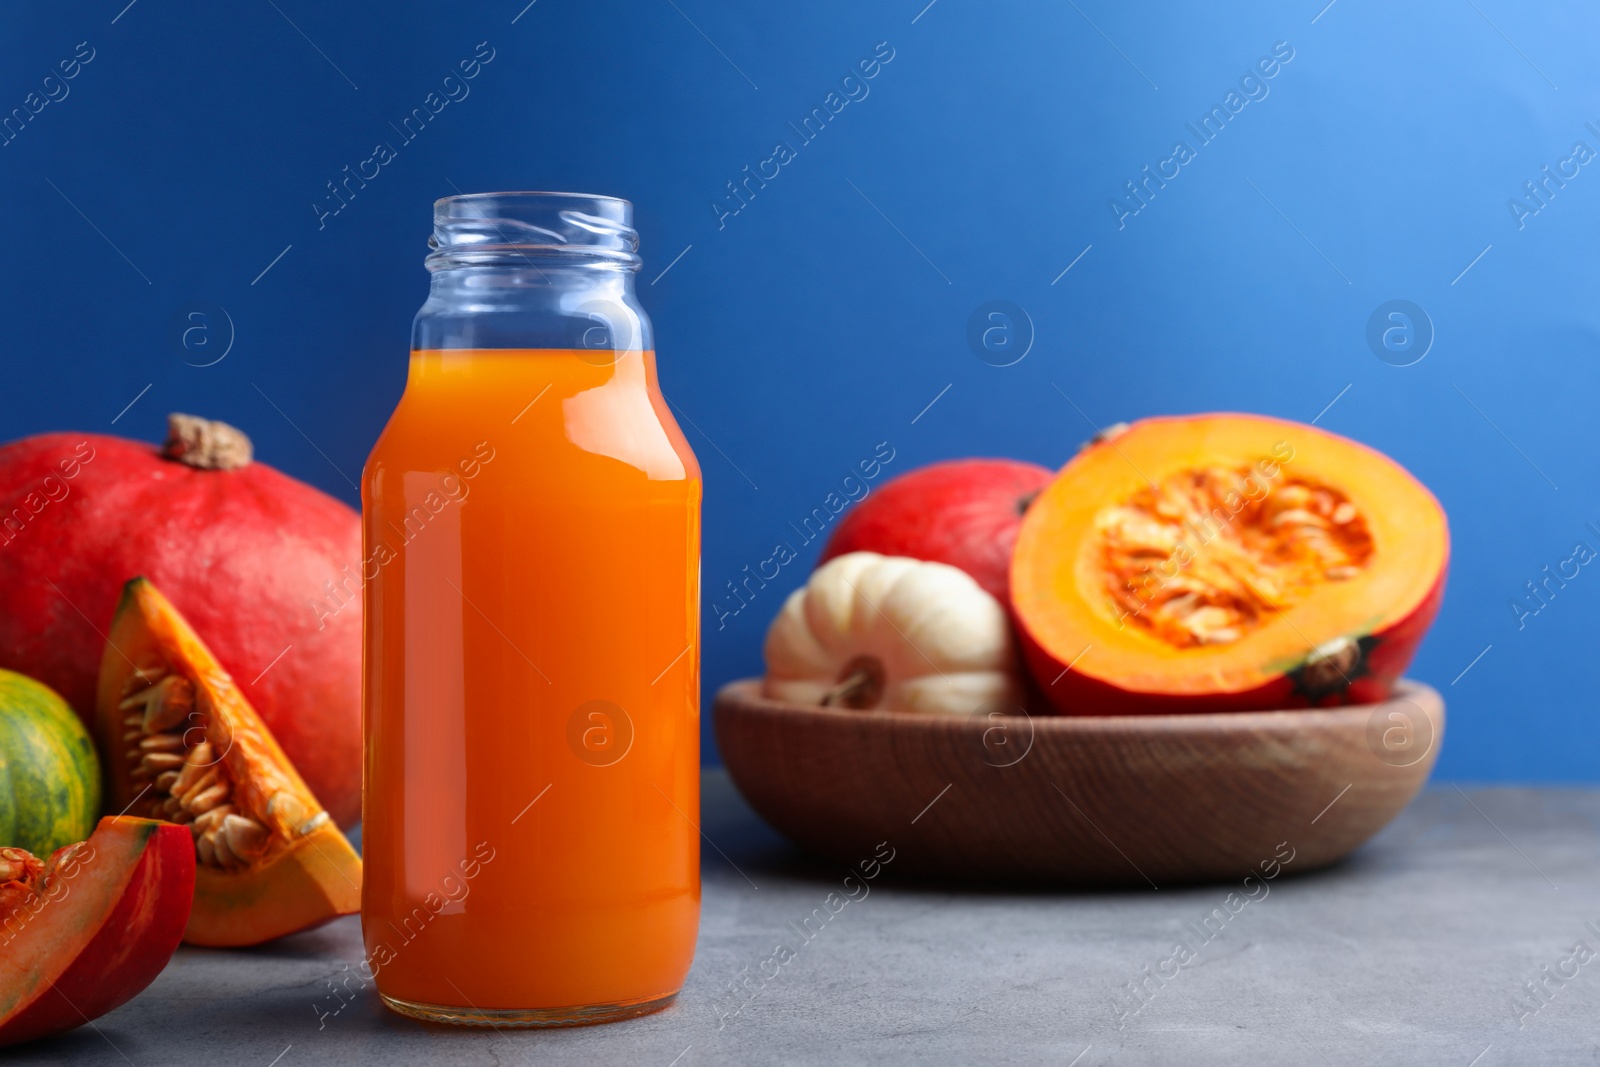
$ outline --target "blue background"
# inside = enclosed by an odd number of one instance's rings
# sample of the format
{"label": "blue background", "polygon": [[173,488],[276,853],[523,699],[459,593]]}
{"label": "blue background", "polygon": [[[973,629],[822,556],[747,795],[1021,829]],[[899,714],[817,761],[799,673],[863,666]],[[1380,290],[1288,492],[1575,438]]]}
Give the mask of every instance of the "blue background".
{"label": "blue background", "polygon": [[[1412,672],[1444,691],[1452,714],[1438,775],[1452,779],[1596,780],[1592,655],[1600,623],[1600,572],[1587,567],[1521,628],[1509,602],[1583,540],[1599,549],[1595,430],[1600,166],[1586,166],[1520,227],[1507,202],[1581,140],[1600,150],[1596,10],[1506,1],[1236,3],[1219,13],[1179,5],[905,0],[778,5],[679,0],[344,4],[257,0],[235,5],[113,0],[35,6],[8,15],[0,110],[10,111],[85,40],[95,57],[0,153],[8,225],[5,437],[67,427],[158,439],[167,410],[201,412],[246,428],[262,458],[351,502],[364,458],[403,387],[409,323],[427,288],[422,262],[432,199],[458,191],[547,188],[613,193],[635,201],[646,260],[640,292],[657,325],[662,380],[706,471],[706,689],[758,671],[765,623],[812,559],[801,559],[720,631],[709,604],[883,440],[897,450],[889,474],[944,457],[992,453],[1059,465],[1097,425],[1157,413],[1237,408],[1318,423],[1394,455],[1437,493],[1452,518],[1455,559],[1444,609]],[[1122,229],[1108,202],[1179,139],[1281,40],[1295,58]],[[849,73],[886,40],[894,60],[737,215],[719,221],[711,205]],[[494,61],[337,215],[317,220],[328,182],[357,164],[483,40]],[[1425,359],[1403,368],[1378,359],[1365,340],[1368,316],[1392,298],[1420,304],[1437,335]],[[1036,336],[1024,360],[1002,369],[980,360],[966,342],[968,316],[992,298],[1025,308]],[[234,345],[221,363],[178,341],[185,314],[220,307],[233,319]]]}

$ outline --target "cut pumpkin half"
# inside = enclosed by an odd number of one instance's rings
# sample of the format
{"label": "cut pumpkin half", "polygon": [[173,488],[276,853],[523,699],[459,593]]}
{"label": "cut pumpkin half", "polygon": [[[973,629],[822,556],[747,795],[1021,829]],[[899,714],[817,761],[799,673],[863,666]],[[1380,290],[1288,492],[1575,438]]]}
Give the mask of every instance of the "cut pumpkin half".
{"label": "cut pumpkin half", "polygon": [[197,945],[250,946],[359,911],[362,863],[230,677],[170,602],[149,581],[138,577],[126,585],[113,621],[99,679],[96,722],[107,775],[109,804],[118,809],[187,826],[194,841],[197,863],[195,897],[184,940]]}
{"label": "cut pumpkin half", "polygon": [[1023,650],[1033,676],[1057,709],[1072,715],[1265,709],[1381,701],[1405,669],[1439,606],[1450,552],[1445,514],[1431,493],[1398,464],[1370,448],[1310,426],[1253,415],[1216,414],[1144,420],[1090,444],[1065,466],[1027,511],[1012,559],[1011,592]]}

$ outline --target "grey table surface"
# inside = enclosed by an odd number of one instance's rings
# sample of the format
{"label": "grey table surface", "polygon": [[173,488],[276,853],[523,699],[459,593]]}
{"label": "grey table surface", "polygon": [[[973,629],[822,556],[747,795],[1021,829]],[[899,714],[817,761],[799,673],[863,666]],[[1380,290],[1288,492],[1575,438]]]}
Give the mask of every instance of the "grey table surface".
{"label": "grey table surface", "polygon": [[[1222,884],[1106,892],[989,891],[897,882],[886,872],[804,941],[790,927],[823,905],[847,873],[810,860],[759,821],[720,773],[709,772],[703,789],[703,912],[696,957],[679,1002],[660,1014],[606,1026],[554,1031],[490,1031],[425,1026],[386,1012],[369,985],[336,997],[329,986],[362,956],[355,917],[251,951],[183,949],[148,991],[89,1028],[1,1053],[9,1063],[78,1065],[241,1064],[254,1066],[443,1064],[621,1064],[660,1067],[724,1064],[1048,1063],[1076,1067],[1123,1064],[1438,1064],[1452,1067],[1600,1063],[1600,956],[1600,855],[1600,790],[1430,788],[1388,829],[1342,864],[1325,871],[1280,877],[1245,903],[1242,886]],[[771,979],[755,979],[780,940],[795,951]],[[1206,941],[1196,928],[1218,908],[1229,916]],[[1195,951],[1187,965],[1166,964],[1180,939]],[[1136,1002],[1128,984],[1142,982],[1148,993]]]}

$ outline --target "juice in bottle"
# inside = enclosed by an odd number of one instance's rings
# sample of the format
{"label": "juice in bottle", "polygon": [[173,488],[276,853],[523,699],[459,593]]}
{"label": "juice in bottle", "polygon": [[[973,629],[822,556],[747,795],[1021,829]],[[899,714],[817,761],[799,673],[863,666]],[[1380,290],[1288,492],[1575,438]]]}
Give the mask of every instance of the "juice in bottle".
{"label": "juice in bottle", "polygon": [[366,655],[363,926],[368,966],[388,1006],[430,1021],[507,1025],[558,1025],[627,1017],[666,1005],[681,987],[692,956],[698,921],[699,469],[659,390],[648,322],[633,297],[636,240],[627,201],[559,194],[492,194],[448,198],[436,204],[432,293],[417,319],[406,391],[369,459],[364,478]]}

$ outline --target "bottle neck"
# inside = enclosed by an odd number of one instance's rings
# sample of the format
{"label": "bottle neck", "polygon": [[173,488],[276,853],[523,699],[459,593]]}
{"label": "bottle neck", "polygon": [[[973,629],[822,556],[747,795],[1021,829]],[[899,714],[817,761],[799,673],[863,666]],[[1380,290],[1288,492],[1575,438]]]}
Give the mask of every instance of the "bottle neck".
{"label": "bottle neck", "polygon": [[601,263],[553,263],[541,256],[516,264],[454,266],[434,271],[428,299],[416,316],[411,339],[414,351],[460,348],[547,348],[609,350],[649,350],[654,346],[650,322],[637,300],[634,269]]}
{"label": "bottle neck", "polygon": [[640,351],[652,348],[650,323],[636,299],[635,272],[639,269],[638,236],[632,225],[632,204],[615,198],[576,193],[476,193],[444,198],[435,204],[433,233],[426,265],[432,273],[430,296],[413,323],[413,350],[540,348]]}

